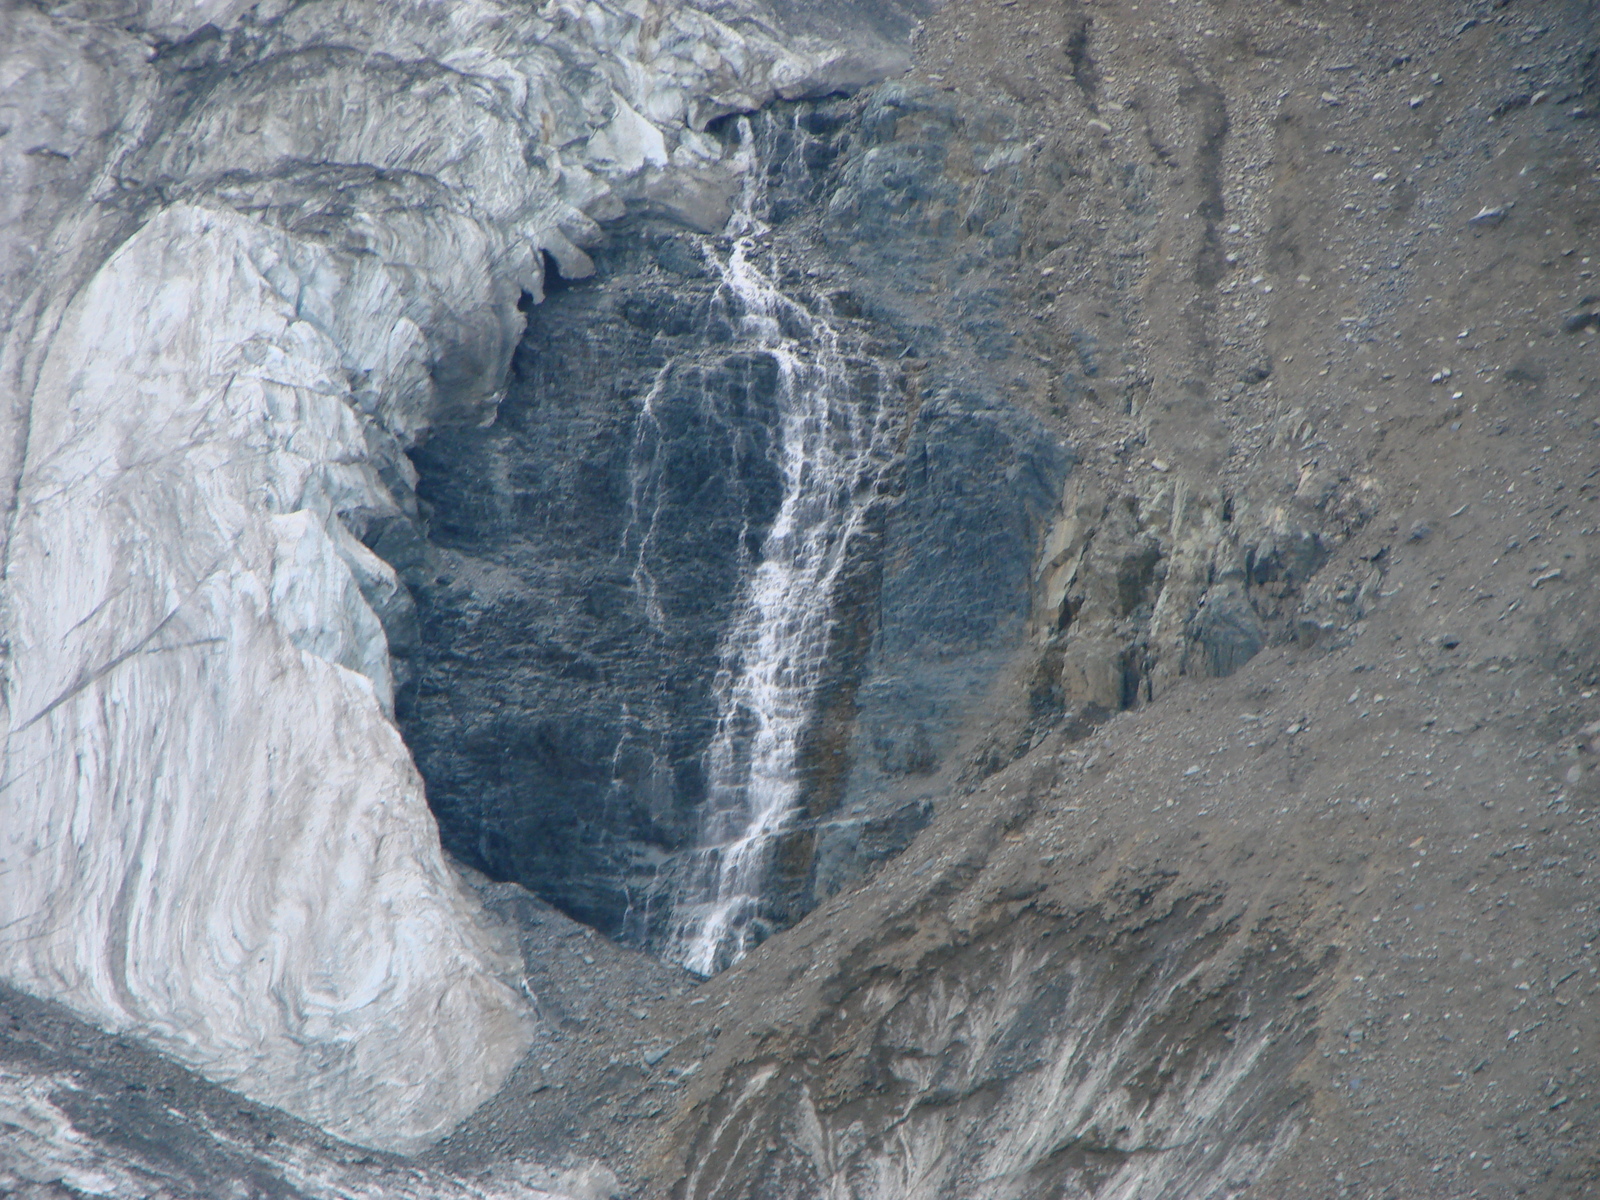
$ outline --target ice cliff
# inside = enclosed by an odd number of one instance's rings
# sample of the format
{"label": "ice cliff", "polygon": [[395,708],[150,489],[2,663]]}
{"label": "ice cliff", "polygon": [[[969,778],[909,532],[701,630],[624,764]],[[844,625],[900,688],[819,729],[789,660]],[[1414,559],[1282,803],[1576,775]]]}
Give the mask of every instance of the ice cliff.
{"label": "ice cliff", "polygon": [[3,7],[0,16],[0,454],[5,520],[0,696],[7,733],[0,796],[0,973],[115,1030],[135,1032],[225,1084],[366,1144],[409,1149],[438,1136],[497,1087],[525,1047],[533,1022],[518,978],[445,863],[417,773],[393,723],[390,640],[410,636],[409,598],[373,545],[415,505],[407,450],[430,426],[491,420],[523,319],[519,299],[541,297],[546,262],[581,277],[600,222],[645,209],[702,229],[719,227],[736,184],[707,122],[777,97],[819,93],[894,69],[897,50],[872,36],[830,40],[827,20],[802,36],[792,15],[738,4],[438,2],[172,3]]}

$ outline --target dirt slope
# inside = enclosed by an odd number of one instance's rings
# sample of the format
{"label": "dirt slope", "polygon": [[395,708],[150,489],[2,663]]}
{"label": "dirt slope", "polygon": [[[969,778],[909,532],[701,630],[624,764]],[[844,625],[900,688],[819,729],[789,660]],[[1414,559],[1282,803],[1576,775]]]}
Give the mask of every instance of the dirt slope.
{"label": "dirt slope", "polygon": [[[704,988],[661,1028],[683,1038],[658,1068],[670,1105],[645,1171],[652,1191],[677,1196],[1580,1196],[1597,1188],[1594,858],[1600,673],[1593,591],[1599,469],[1591,260],[1599,215],[1595,12],[1587,4],[1014,3],[950,5],[924,31],[914,84],[1022,122],[1051,153],[1016,209],[1022,232],[1006,298],[1018,388],[1061,423],[1083,460],[1055,542],[1042,548],[1039,632],[933,825],[899,860]],[[1207,559],[1194,587],[1215,588],[1234,508],[1317,541],[1303,570],[1259,571],[1261,537],[1238,575],[1257,624],[1232,640],[1199,636],[1206,606],[1176,634],[1110,612],[1090,652],[1072,641],[1099,593],[1126,583],[1140,537],[1160,542],[1167,591]],[[1128,711],[1106,718],[1094,671],[1113,656],[1123,689],[1128,654],[1144,655]],[[1050,553],[1077,538],[1076,575],[1052,595]],[[1108,368],[1071,380],[1087,328]],[[1088,720],[1038,720],[1041,686],[1059,710]],[[1149,181],[1136,201],[1113,190],[1135,176]]]}

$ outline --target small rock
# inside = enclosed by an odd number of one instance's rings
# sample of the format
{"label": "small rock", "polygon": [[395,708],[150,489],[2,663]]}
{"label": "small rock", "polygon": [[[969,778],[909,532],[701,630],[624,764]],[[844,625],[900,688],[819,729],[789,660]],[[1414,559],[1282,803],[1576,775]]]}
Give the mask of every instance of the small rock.
{"label": "small rock", "polygon": [[670,1048],[666,1047],[659,1047],[644,1052],[643,1059],[647,1066],[653,1067],[662,1061],[670,1052]]}
{"label": "small rock", "polygon": [[1440,384],[1451,378],[1453,371],[1449,368],[1445,368],[1435,373],[1429,381],[1434,384]]}
{"label": "small rock", "polygon": [[1335,95],[1329,92],[1323,92],[1320,98],[1322,102],[1330,106],[1336,107],[1341,105],[1342,101]]}
{"label": "small rock", "polygon": [[1419,94],[1411,97],[1407,100],[1408,105],[1411,109],[1415,109],[1419,107],[1425,102],[1426,98],[1425,94]]}
{"label": "small rock", "polygon": [[1201,773],[1201,768],[1197,765],[1192,765],[1183,772],[1185,778],[1196,776]]}
{"label": "small rock", "polygon": [[1509,213],[1510,205],[1491,207],[1484,207],[1468,221],[1469,225],[1484,227],[1495,227],[1504,221]]}
{"label": "small rock", "polygon": [[694,279],[705,277],[708,272],[700,254],[692,243],[677,237],[671,237],[664,240],[656,249],[656,259],[659,266],[667,272],[687,278]]}

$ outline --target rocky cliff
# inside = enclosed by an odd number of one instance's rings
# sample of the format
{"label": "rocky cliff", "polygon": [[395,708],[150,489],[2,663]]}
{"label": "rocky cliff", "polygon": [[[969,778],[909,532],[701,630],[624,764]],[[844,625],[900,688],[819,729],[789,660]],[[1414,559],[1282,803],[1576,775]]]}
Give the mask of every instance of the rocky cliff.
{"label": "rocky cliff", "polygon": [[[494,426],[437,432],[415,455],[428,536],[405,553],[421,619],[414,681],[401,691],[399,712],[451,849],[492,874],[517,881],[605,932],[645,946],[660,945],[708,792],[708,749],[719,734],[718,680],[752,569],[785,505],[783,362],[748,331],[721,272],[729,244],[645,222],[611,230],[591,280],[552,294],[535,313]],[[1013,403],[962,339],[887,306],[897,289],[915,289],[917,265],[871,280],[830,250],[815,212],[819,196],[871,209],[877,200],[851,173],[863,151],[857,106],[834,101],[778,109],[749,131],[770,225],[759,252],[806,322],[793,346],[813,358],[835,340],[837,405],[881,429],[874,443],[840,451],[862,464],[846,487],[871,492],[831,586],[810,600],[834,626],[800,733],[795,768],[804,818],[785,833],[780,876],[769,882],[764,920],[783,926],[911,838],[932,809],[927,786],[1001,665],[1024,639],[1036,547],[1070,465],[1070,453],[1025,406]],[[896,246],[887,212],[853,211],[832,226]]]}
{"label": "rocky cliff", "polygon": [[435,1137],[496,1087],[529,1037],[526,1003],[445,864],[417,776],[394,723],[390,646],[415,626],[411,598],[378,553],[386,523],[416,514],[409,450],[431,425],[491,420],[523,322],[519,297],[542,297],[546,260],[573,279],[587,275],[598,221],[646,209],[704,229],[721,226],[733,186],[707,122],[778,96],[829,90],[892,66],[893,46],[867,31],[848,42],[786,35],[755,12],[648,6],[219,5],[109,9],[8,5],[4,376],[10,398],[7,469],[3,957],[8,978],[114,1028],[138,1032],[234,1087],[368,1142],[411,1146]]}
{"label": "rocky cliff", "polygon": [[19,78],[4,147],[9,175],[6,358],[18,415],[8,559],[4,966],[10,980],[347,1138],[427,1151],[417,1162],[368,1156],[215,1089],[148,1051],[99,1039],[50,1004],[8,993],[1,1102],[30,1137],[0,1168],[43,1187],[97,1163],[198,1196],[231,1176],[286,1194],[351,1195],[402,1172],[417,1195],[523,1188],[682,1197],[1241,1197],[1587,1195],[1598,1186],[1592,835],[1600,658],[1590,597],[1596,440],[1592,256],[1600,31],[1582,2],[1385,5],[986,1],[934,10],[299,5],[175,15],[19,11],[14,62],[76,64]]}

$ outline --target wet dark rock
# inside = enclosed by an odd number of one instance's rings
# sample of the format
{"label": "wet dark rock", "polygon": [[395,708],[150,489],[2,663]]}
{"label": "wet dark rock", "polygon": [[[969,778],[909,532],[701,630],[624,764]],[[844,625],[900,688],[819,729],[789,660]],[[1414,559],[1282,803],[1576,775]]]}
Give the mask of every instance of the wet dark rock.
{"label": "wet dark rock", "polygon": [[521,881],[599,928],[620,932],[630,905],[629,888],[693,836],[695,809],[705,795],[699,760],[717,715],[710,691],[721,630],[782,495],[773,451],[779,366],[770,357],[729,348],[726,319],[713,311],[713,284],[688,285],[653,268],[642,239],[606,260],[606,285],[558,293],[545,303],[517,355],[512,386],[493,427],[441,432],[415,454],[435,562],[452,567],[447,577],[413,576],[423,619],[417,682],[401,696],[400,719],[426,780],[447,847],[492,875]]}
{"label": "wet dark rock", "polygon": [[681,237],[668,236],[662,239],[656,250],[656,261],[663,271],[693,279],[706,278],[708,272],[700,252],[694,244]]}
{"label": "wet dark rock", "polygon": [[[441,430],[415,452],[428,544],[395,543],[420,615],[420,645],[398,711],[450,851],[496,878],[515,881],[601,931],[652,946],[662,936],[678,861],[694,844],[707,787],[704,758],[719,716],[714,690],[725,638],[783,492],[777,465],[779,364],[741,341],[711,260],[715,243],[659,226],[620,227],[595,255],[596,279],[557,290],[532,311],[508,393],[492,426]],[[1011,331],[983,314],[1000,311],[1003,296],[983,274],[964,279],[934,248],[942,226],[928,215],[956,193],[940,144],[960,123],[951,105],[893,84],[855,102],[831,100],[782,108],[759,122],[776,259],[789,294],[832,321],[844,348],[855,402],[902,426],[893,460],[881,464],[877,500],[838,586],[830,664],[801,753],[803,811],[776,856],[769,921],[780,927],[909,842],[931,810],[906,788],[937,770],[997,672],[1024,641],[1033,555],[1071,457],[1031,412],[1007,402],[979,364],[1009,352]],[[949,324],[907,301],[934,280],[951,282]],[[908,374],[907,351],[934,358]],[[1083,367],[1094,370],[1094,346],[1084,343]]]}

